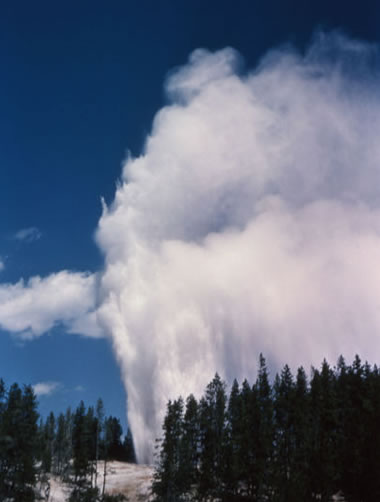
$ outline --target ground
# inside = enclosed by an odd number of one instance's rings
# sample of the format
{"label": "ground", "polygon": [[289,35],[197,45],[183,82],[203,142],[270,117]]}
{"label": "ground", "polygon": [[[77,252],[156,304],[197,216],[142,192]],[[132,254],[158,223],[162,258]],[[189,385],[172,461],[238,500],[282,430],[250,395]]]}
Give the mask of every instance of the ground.
{"label": "ground", "polygon": [[[153,476],[153,471],[152,467],[113,461],[107,463],[106,492],[112,494],[122,493],[128,497],[129,502],[148,502],[149,498],[150,488]],[[57,478],[52,475],[51,480],[49,502],[66,502],[70,492],[70,486],[64,484]],[[103,462],[99,462],[98,486],[101,488],[103,483]]]}

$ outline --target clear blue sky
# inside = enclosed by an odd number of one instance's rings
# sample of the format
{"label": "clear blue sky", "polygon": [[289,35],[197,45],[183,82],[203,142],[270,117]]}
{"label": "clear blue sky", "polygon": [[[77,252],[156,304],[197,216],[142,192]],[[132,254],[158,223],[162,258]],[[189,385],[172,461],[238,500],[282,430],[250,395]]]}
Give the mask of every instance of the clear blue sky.
{"label": "clear blue sky", "polygon": [[[302,50],[316,28],[342,28],[348,35],[372,41],[380,38],[380,11],[378,2],[317,1],[287,0],[272,1],[238,0],[234,2],[206,0],[160,1],[71,1],[61,2],[21,0],[1,3],[0,12],[0,215],[0,255],[3,266],[0,275],[1,283],[12,283],[38,275],[43,277],[60,270],[97,272],[102,266],[102,259],[93,238],[101,211],[100,197],[111,202],[127,149],[137,156],[151,127],[152,117],[164,102],[163,81],[172,68],[185,62],[190,52],[199,46],[213,50],[229,46],[237,48],[250,68],[271,47],[290,42]],[[5,331],[0,332],[0,374],[8,384],[17,381],[21,383],[59,382],[52,395],[40,397],[41,412],[64,410],[68,404],[75,406],[81,399],[92,405],[100,395],[104,400],[107,412],[121,417],[124,423],[125,395],[109,342],[105,339],[93,339],[67,334],[57,326],[47,334],[25,343]]]}

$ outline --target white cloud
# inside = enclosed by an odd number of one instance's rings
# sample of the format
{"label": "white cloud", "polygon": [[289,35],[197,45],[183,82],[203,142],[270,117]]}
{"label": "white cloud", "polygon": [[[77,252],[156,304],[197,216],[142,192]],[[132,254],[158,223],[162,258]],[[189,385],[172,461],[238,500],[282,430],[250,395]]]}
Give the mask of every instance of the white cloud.
{"label": "white cloud", "polygon": [[95,320],[96,296],[96,277],[90,274],[62,271],[44,278],[34,277],[26,282],[22,280],[15,284],[0,284],[0,328],[12,332],[24,339],[30,339],[41,335],[60,323],[70,332],[96,337],[103,335]]}
{"label": "white cloud", "polygon": [[3,259],[0,257],[0,271],[4,270],[5,267]]}
{"label": "white cloud", "polygon": [[38,398],[39,397],[44,396],[48,396],[52,394],[58,390],[61,386],[62,385],[58,382],[50,381],[46,382],[42,382],[38,383],[33,386],[34,391]]}
{"label": "white cloud", "polygon": [[20,230],[14,234],[14,239],[27,242],[33,242],[40,239],[42,235],[41,231],[36,227],[29,227]]}
{"label": "white cloud", "polygon": [[370,70],[378,56],[374,48],[339,36],[320,36],[304,57],[290,50],[272,51],[252,73],[238,74],[240,56],[231,48],[214,53],[195,51],[187,65],[169,78],[167,87],[173,102],[158,112],[142,156],[128,159],[112,206],[104,210],[96,237],[107,261],[101,281],[101,305],[97,316],[111,335],[128,393],[129,416],[140,460],[150,460],[167,399],[194,392],[200,394],[216,370],[228,379],[254,377],[259,352],[263,352],[273,365],[319,364],[324,356],[333,361],[341,353],[350,358],[357,352],[372,361],[380,358],[380,197],[380,119],[379,74]]}

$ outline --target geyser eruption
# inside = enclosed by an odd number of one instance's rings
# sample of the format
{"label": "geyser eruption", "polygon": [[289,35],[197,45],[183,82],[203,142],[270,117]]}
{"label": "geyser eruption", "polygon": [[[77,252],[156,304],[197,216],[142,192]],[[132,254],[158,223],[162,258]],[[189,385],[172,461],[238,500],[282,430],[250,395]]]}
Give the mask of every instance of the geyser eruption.
{"label": "geyser eruption", "polygon": [[240,56],[230,48],[213,53],[198,49],[191,56],[188,64],[171,75],[166,85],[170,103],[158,112],[141,157],[127,159],[112,206],[104,209],[96,238],[105,255],[105,268],[100,284],[101,305],[97,314],[102,326],[110,333],[128,394],[129,420],[133,429],[139,461],[151,462],[154,439],[160,435],[160,424],[167,399],[202,391],[217,370],[225,378],[254,376],[259,351],[264,353],[274,365],[319,363],[324,356],[334,361],[341,352],[350,358],[357,352],[373,361],[380,356],[380,123],[378,56],[375,48],[337,35],[319,35],[303,57],[288,48],[269,53],[253,72],[240,73]]}

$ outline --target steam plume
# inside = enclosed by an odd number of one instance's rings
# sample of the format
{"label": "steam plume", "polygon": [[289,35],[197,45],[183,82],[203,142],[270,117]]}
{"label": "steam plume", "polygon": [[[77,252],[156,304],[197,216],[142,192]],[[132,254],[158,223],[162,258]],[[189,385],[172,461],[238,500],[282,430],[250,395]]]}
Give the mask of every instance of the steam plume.
{"label": "steam plume", "polygon": [[171,75],[166,85],[171,104],[158,111],[141,157],[127,159],[113,204],[104,210],[96,237],[107,261],[101,283],[102,302],[98,315],[103,326],[111,335],[129,398],[129,420],[133,429],[139,461],[152,461],[153,440],[158,435],[166,399],[193,392],[200,393],[216,371],[226,378],[252,376],[260,350],[275,364],[319,363],[324,356],[334,360],[341,352],[350,358],[357,352],[371,360],[380,357],[380,195],[380,118],[378,58],[377,48],[336,35],[320,34],[303,57],[288,48],[269,53],[253,72],[239,73],[240,55],[230,48],[213,53],[200,49],[191,54],[188,64]]}

